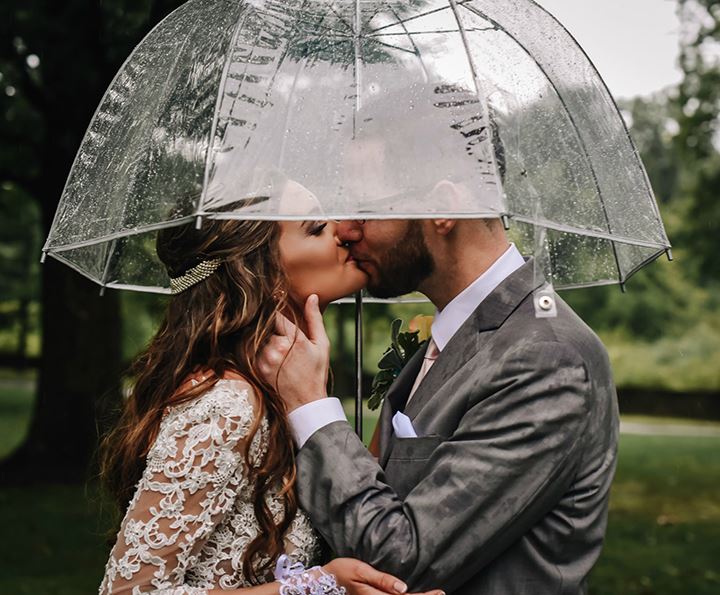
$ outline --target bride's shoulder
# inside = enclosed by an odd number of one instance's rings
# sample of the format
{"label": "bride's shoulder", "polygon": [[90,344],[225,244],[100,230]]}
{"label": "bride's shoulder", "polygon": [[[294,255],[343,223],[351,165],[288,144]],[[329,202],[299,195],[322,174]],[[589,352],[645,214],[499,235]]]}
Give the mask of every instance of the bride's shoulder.
{"label": "bride's shoulder", "polygon": [[[187,418],[188,416],[197,419],[201,419],[216,415],[227,418],[240,418],[248,420],[254,419],[259,397],[253,385],[244,377],[236,373],[227,373],[210,387],[201,394],[191,400],[171,408],[168,412],[169,417],[181,416]],[[190,384],[195,387],[201,382],[197,379],[191,379]]]}
{"label": "bride's shoulder", "polygon": [[250,406],[253,409],[257,409],[259,396],[252,383],[243,377],[238,375],[234,376],[225,375],[224,377],[217,380],[214,386],[202,395],[221,400],[227,400],[234,403],[243,403]]}

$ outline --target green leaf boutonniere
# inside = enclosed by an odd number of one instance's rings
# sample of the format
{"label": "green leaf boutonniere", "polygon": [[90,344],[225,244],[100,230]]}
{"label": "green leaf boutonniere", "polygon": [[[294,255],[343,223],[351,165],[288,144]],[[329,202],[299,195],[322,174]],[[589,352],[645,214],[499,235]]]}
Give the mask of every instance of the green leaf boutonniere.
{"label": "green leaf boutonniere", "polygon": [[379,371],[375,376],[372,383],[371,393],[368,402],[368,407],[372,410],[379,408],[390,386],[410,359],[427,340],[432,317],[426,316],[417,316],[411,320],[408,326],[410,330],[406,332],[400,332],[402,325],[402,320],[394,319],[391,325],[391,345],[384,353],[378,364]]}

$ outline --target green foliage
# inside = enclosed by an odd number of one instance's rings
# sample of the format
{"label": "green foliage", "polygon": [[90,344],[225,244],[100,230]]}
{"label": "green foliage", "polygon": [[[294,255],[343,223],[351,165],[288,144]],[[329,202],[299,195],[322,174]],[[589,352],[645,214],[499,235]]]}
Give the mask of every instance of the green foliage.
{"label": "green foliage", "polygon": [[680,14],[683,21],[685,34],[681,50],[680,64],[684,73],[684,78],[678,89],[676,102],[679,131],[674,140],[683,168],[681,192],[690,199],[688,228],[681,238],[692,248],[703,276],[698,279],[701,283],[720,280],[720,262],[717,257],[720,246],[720,202],[717,197],[720,186],[720,156],[718,152],[720,129],[720,61],[717,56],[720,45],[720,9],[717,0],[679,0]]}
{"label": "green foliage", "polygon": [[710,59],[712,46],[717,48],[720,17],[717,2],[712,0],[681,0],[678,6],[687,31],[682,45],[681,64],[686,76],[679,88],[648,98],[637,98],[621,106],[631,123],[631,133],[645,164],[659,203],[668,234],[674,245],[674,263],[662,259],[637,273],[627,284],[628,293],[623,295],[613,287],[569,292],[563,296],[602,337],[608,346],[618,386],[627,387],[660,388],[682,391],[720,388],[717,370],[720,357],[720,204],[717,198],[720,187],[720,155],[718,151],[718,115],[720,111],[720,68],[716,59]]}
{"label": "green foliage", "polygon": [[379,408],[390,386],[410,359],[424,343],[419,341],[419,331],[400,332],[403,323],[401,319],[394,319],[391,324],[391,344],[383,354],[378,364],[379,371],[375,376],[372,383],[371,392],[368,402],[369,409],[374,410]]}
{"label": "green foliage", "polygon": [[146,347],[158,328],[163,317],[168,297],[154,294],[147,294],[136,292],[122,292],[121,297],[121,309],[123,325],[122,334],[123,345],[122,347],[123,361],[128,362],[134,358]]}

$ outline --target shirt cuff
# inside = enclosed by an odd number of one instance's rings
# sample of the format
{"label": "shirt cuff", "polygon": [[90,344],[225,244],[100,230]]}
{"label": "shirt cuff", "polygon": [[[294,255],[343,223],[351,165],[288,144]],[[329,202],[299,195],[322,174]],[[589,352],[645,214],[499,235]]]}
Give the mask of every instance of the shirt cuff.
{"label": "shirt cuff", "polygon": [[339,399],[335,397],[326,397],[299,407],[288,414],[288,420],[297,448],[300,449],[305,443],[316,431],[329,424],[338,421],[347,421],[346,415]]}

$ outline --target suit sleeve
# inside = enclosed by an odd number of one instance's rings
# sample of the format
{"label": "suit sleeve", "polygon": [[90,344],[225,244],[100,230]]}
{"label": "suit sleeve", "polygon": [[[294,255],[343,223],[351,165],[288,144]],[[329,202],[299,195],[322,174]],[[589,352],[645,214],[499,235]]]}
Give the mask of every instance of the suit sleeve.
{"label": "suit sleeve", "polygon": [[335,422],[315,432],[298,454],[298,485],[300,500],[314,524],[338,555],[356,557],[406,580],[413,591],[441,588],[450,593],[474,575],[525,533],[555,505],[572,481],[581,457],[581,444],[588,417],[590,384],[584,363],[578,354],[564,344],[548,342],[518,347],[505,361],[502,380],[491,394],[480,393],[469,400],[467,410],[454,434],[434,450],[424,469],[422,479],[402,500],[386,482],[384,473],[346,422]]}

